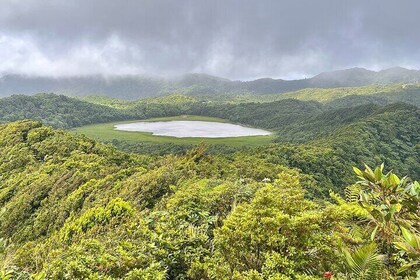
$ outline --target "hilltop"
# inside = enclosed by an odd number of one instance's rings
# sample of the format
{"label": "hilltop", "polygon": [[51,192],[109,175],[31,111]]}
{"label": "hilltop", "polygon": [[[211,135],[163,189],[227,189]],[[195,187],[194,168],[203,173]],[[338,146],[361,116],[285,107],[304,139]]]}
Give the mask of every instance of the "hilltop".
{"label": "hilltop", "polygon": [[198,96],[206,95],[241,94],[275,94],[294,91],[307,88],[320,88],[353,87],[365,86],[374,84],[381,85],[396,83],[418,83],[420,79],[420,71],[397,67],[375,72],[361,68],[356,68],[322,73],[311,78],[298,80],[289,80],[266,78],[249,81],[234,81],[204,74],[189,74],[175,78],[168,79],[136,76],[121,76],[109,77],[95,76],[56,78],[42,77],[34,77],[14,75],[4,75],[0,80],[0,96],[6,96],[14,94],[33,94],[41,92],[53,92],[59,94],[74,96],[101,95],[122,99],[135,99],[165,95],[171,93],[179,93]]}

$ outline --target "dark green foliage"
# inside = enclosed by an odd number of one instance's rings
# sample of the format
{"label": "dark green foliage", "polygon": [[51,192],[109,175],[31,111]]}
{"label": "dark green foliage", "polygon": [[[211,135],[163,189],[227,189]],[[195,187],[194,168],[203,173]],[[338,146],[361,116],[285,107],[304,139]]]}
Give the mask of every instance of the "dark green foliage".
{"label": "dark green foliage", "polygon": [[[140,119],[164,116],[175,116],[185,114],[192,114],[225,118],[235,122],[274,130],[278,135],[276,141],[283,143],[262,148],[258,151],[241,148],[233,148],[221,146],[211,146],[207,152],[224,154],[237,152],[255,154],[259,157],[266,158],[273,162],[300,169],[304,172],[311,175],[324,186],[321,190],[310,189],[310,193],[325,196],[329,188],[339,190],[351,182],[352,178],[350,166],[365,163],[373,165],[385,162],[399,172],[415,177],[420,176],[420,151],[416,146],[419,142],[419,110],[411,105],[397,104],[383,106],[370,104],[347,108],[333,109],[330,106],[311,101],[300,101],[290,99],[268,103],[227,104],[214,102],[200,102],[196,99],[182,95],[173,95],[161,98],[153,98],[130,103],[92,98],[99,103],[107,103],[107,107],[62,96],[49,94],[30,97],[17,96],[0,100],[5,103],[1,110],[23,115],[20,117],[5,113],[3,119],[30,117],[60,127],[70,127],[84,123],[121,119]],[[181,154],[192,148],[191,145],[160,144],[148,142],[132,143],[115,139],[111,143],[126,151],[155,155],[174,154]],[[285,141],[299,144],[284,144]]]}
{"label": "dark green foliage", "polygon": [[[11,243],[4,250],[6,260],[24,271],[32,273],[42,273],[54,279],[83,278],[93,278],[107,275],[114,277],[136,277],[150,275],[161,278],[168,274],[172,277],[186,275],[192,263],[210,253],[208,240],[217,221],[221,222],[229,213],[234,204],[251,198],[257,189],[262,186],[261,180],[265,178],[274,179],[281,170],[289,170],[262,161],[251,164],[238,157],[229,160],[219,156],[205,156],[205,147],[199,147],[181,157],[170,156],[154,160],[146,156],[124,154],[109,146],[103,145],[81,136],[75,136],[43,126],[39,122],[23,121],[0,126],[1,144],[1,180],[0,189],[1,195],[0,236]],[[186,205],[192,199],[199,199],[198,204]],[[196,187],[195,196],[192,191]]]}
{"label": "dark green foliage", "polygon": [[29,96],[17,95],[10,97],[0,99],[0,122],[6,122],[25,119],[33,119],[38,120],[55,127],[64,128],[74,127],[97,122],[106,122],[114,120],[121,120],[130,118],[129,115],[116,109],[93,104],[64,96],[51,94],[40,94],[31,97]]}
{"label": "dark green foliage", "polygon": [[[32,276],[41,279],[299,279],[320,279],[326,270],[338,275],[367,275],[371,278],[395,276],[402,266],[416,267],[418,256],[412,253],[413,233],[406,233],[388,243],[396,249],[389,254],[401,251],[402,257],[392,259],[392,268],[384,268],[376,254],[383,253],[383,245],[379,246],[378,252],[361,248],[364,239],[372,237],[371,226],[362,225],[370,219],[369,213],[359,206],[332,195],[340,203],[334,204],[320,200],[307,200],[305,188],[313,198],[325,192],[325,183],[345,182],[338,177],[348,173],[338,170],[349,167],[329,145],[274,144],[268,148],[244,150],[225,155],[208,153],[205,146],[201,145],[182,155],[150,156],[123,153],[110,146],[101,144],[82,136],[75,136],[60,130],[56,130],[34,121],[22,121],[0,126],[0,234],[3,274],[22,279],[28,279]],[[390,178],[382,182],[399,185],[408,196],[404,196],[399,203],[418,212],[418,182],[410,190],[392,175],[385,175],[376,170],[362,175],[376,184],[386,176]],[[418,225],[411,223],[410,231],[418,230]],[[403,277],[411,274],[401,269]],[[377,238],[381,238],[383,232],[378,230]],[[341,247],[348,249],[344,255]],[[403,219],[414,219],[409,215]]]}
{"label": "dark green foliage", "polygon": [[420,151],[417,145],[420,141],[420,111],[416,107],[403,104],[395,104],[384,107],[371,106],[367,105],[360,107],[335,111],[336,114],[324,113],[308,121],[297,124],[293,130],[279,134],[279,140],[290,138],[306,143],[302,145],[285,144],[272,145],[269,149],[262,147],[261,152],[264,157],[270,157],[271,161],[281,163],[288,166],[299,168],[305,173],[314,175],[323,184],[331,189],[340,188],[352,182],[352,170],[348,166],[364,164],[377,165],[383,162],[393,167],[395,171],[416,178],[420,177]]}
{"label": "dark green foliage", "polygon": [[276,130],[280,128],[296,122],[301,121],[310,116],[323,112],[323,107],[320,103],[314,102],[307,102],[290,99],[269,103],[253,103],[231,104],[224,104],[202,103],[195,106],[190,110],[191,114],[202,115],[223,118],[236,122],[246,124],[253,126]]}
{"label": "dark green foliage", "polygon": [[[332,271],[337,279],[394,279],[397,275],[414,278],[419,266],[418,210],[420,187],[408,178],[400,179],[393,173],[385,173],[384,168],[356,170],[362,182],[345,189],[356,180],[351,166],[386,164],[394,172],[420,178],[420,113],[417,107],[401,103],[389,104],[376,98],[362,99],[346,97],[326,104],[289,99],[267,103],[241,103],[203,102],[198,99],[180,95],[129,102],[94,97],[84,101],[51,94],[43,94],[31,97],[15,96],[1,100],[0,119],[4,122],[17,119],[31,118],[39,121],[21,121],[0,125],[0,264],[3,268],[0,277],[6,279],[143,279],[321,279],[325,271]],[[115,139],[112,144],[135,154],[130,154],[80,135],[76,135],[44,125],[40,121],[56,127],[67,128],[89,123],[180,115],[184,114],[220,117],[239,123],[271,129],[277,132],[276,143],[259,147],[197,146],[150,143],[130,143]],[[329,190],[349,196],[347,202]]]}

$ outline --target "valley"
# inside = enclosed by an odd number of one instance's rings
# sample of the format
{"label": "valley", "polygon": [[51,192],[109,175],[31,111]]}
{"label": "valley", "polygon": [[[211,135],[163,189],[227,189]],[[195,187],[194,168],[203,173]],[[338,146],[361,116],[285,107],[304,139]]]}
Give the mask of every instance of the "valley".
{"label": "valley", "polygon": [[[82,134],[101,141],[106,142],[126,141],[134,144],[139,143],[162,144],[162,143],[186,145],[196,145],[201,143],[205,143],[213,145],[242,146],[256,146],[270,143],[274,139],[274,135],[241,136],[231,137],[213,137],[211,133],[209,137],[190,137],[186,136],[178,137],[155,135],[151,132],[132,131],[116,130],[115,127],[122,124],[118,122],[112,122],[110,123],[88,125],[72,129],[75,133]],[[213,117],[183,115],[183,116],[156,118],[141,120],[144,122],[164,122],[179,121],[202,122],[227,123],[227,120]],[[132,121],[127,124],[136,123],[139,121]],[[229,134],[229,128],[228,126],[226,133]],[[193,124],[193,130],[195,125]]]}
{"label": "valley", "polygon": [[153,0],[53,0],[0,0],[0,280],[420,280],[420,1],[255,0],[183,1]]}
{"label": "valley", "polygon": [[[130,101],[100,96],[77,98],[58,94],[16,95],[0,99],[0,226],[0,253],[8,274],[19,279],[122,279],[246,279],[251,271],[267,271],[278,254],[287,258],[286,269],[274,269],[270,277],[290,277],[284,279],[321,279],[324,271],[333,271],[339,275],[359,275],[344,265],[346,255],[330,247],[346,249],[351,256],[367,249],[370,254],[388,253],[393,257],[399,252],[393,247],[387,251],[365,243],[368,236],[372,236],[370,209],[383,209],[383,204],[360,204],[353,199],[359,195],[378,196],[372,189],[358,189],[365,185],[381,187],[383,183],[396,187],[394,195],[405,203],[418,203],[419,184],[414,180],[420,177],[420,86],[391,85],[327,89],[310,89],[267,96],[243,95],[195,96],[176,94]],[[208,124],[218,130],[207,136],[218,136],[222,129],[213,124],[256,129],[272,133],[268,135],[232,137],[175,137],[154,135],[150,132],[115,130],[117,125],[148,124],[195,123],[191,132],[187,127],[165,128],[177,132],[190,133],[200,129],[196,124]],[[399,263],[390,268],[378,270],[378,279],[386,275],[411,275],[410,271],[398,273]],[[401,206],[408,214],[401,214],[415,225],[417,217],[407,206]],[[258,264],[250,264],[233,255],[259,259]],[[383,244],[387,241],[378,233],[375,244]],[[411,261],[409,257],[398,260],[402,264]],[[315,271],[308,274],[308,266]]]}

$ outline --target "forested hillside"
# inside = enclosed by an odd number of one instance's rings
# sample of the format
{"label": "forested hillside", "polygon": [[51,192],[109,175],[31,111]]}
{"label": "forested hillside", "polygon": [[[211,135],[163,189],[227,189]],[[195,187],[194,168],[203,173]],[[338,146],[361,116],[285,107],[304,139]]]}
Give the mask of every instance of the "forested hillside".
{"label": "forested hillside", "polygon": [[[328,105],[312,101],[302,101],[289,99],[265,103],[247,103],[233,104],[217,102],[204,102],[182,95],[175,95],[129,103],[119,103],[114,100],[102,99],[97,103],[112,102],[117,106],[96,104],[67,97],[50,94],[43,94],[31,97],[21,96],[0,99],[2,114],[0,118],[3,122],[22,119],[34,119],[56,127],[67,128],[93,123],[121,120],[142,119],[157,117],[176,116],[186,114],[219,117],[238,123],[269,129],[275,132],[274,141],[281,144],[272,144],[272,149],[276,151],[276,162],[299,168],[312,175],[323,174],[320,179],[325,185],[321,192],[325,196],[329,188],[340,190],[351,181],[351,165],[366,163],[374,165],[384,162],[391,165],[397,172],[420,178],[420,137],[420,113],[418,107],[401,103],[389,105],[367,104],[352,107],[352,102],[345,108],[332,108]],[[152,143],[130,143],[116,139],[112,143],[125,150],[146,154],[157,154],[184,153],[193,147],[189,145],[179,145]],[[244,151],[251,155],[260,154],[249,148],[209,147],[208,152],[233,154],[237,151]],[[329,162],[335,162],[328,168],[322,167]],[[316,153],[315,157],[307,157],[308,153]],[[261,151],[267,152],[266,147],[261,147]]]}
{"label": "forested hillside", "polygon": [[317,88],[358,87],[372,85],[386,85],[398,83],[418,84],[420,80],[420,71],[396,67],[376,72],[360,68],[354,68],[323,73],[307,79],[291,80],[265,78],[248,81],[235,81],[204,74],[188,74],[173,78],[146,77],[133,75],[109,77],[104,77],[100,75],[81,77],[52,78],[46,77],[32,77],[17,75],[3,75],[0,79],[0,96],[9,96],[15,94],[35,94],[41,92],[53,92],[73,96],[102,95],[127,100],[133,100],[148,97],[163,96],[175,92],[195,96],[209,96],[247,94],[257,95],[272,94],[278,94],[310,88]]}
{"label": "forested hillside", "polygon": [[[420,177],[420,112],[418,108],[402,104],[396,104],[385,107],[369,110],[364,106],[352,110],[353,115],[348,112],[334,112],[330,114],[324,114],[311,120],[289,127],[291,131],[289,135],[285,130],[280,131],[278,141],[287,141],[298,142],[302,140],[304,144],[291,146],[287,143],[281,144],[271,152],[273,158],[287,159],[288,165],[299,168],[317,177],[321,180],[326,178],[330,181],[323,184],[333,189],[338,187],[337,191],[350,182],[352,173],[348,165],[356,166],[365,163],[373,166],[383,162],[392,167],[397,172],[416,178]],[[262,147],[263,154],[268,152]],[[359,113],[364,110],[365,114]]]}
{"label": "forested hillside", "polygon": [[[34,119],[42,121],[55,127],[68,128],[94,123],[123,120],[173,116],[185,114],[221,117],[241,123],[269,128],[287,128],[289,124],[305,120],[309,117],[323,118],[320,113],[344,115],[348,118],[360,114],[359,118],[369,112],[372,105],[377,108],[398,102],[403,102],[412,105],[420,106],[420,91],[418,87],[396,85],[383,87],[342,88],[327,90],[314,89],[279,95],[279,100],[266,100],[262,96],[258,102],[248,100],[247,96],[234,102],[223,99],[209,101],[206,97],[196,98],[180,94],[174,94],[157,98],[151,98],[129,102],[106,97],[94,96],[79,99],[53,94],[40,94],[33,96],[16,95],[11,97],[0,99],[0,122],[4,122],[25,119]],[[350,108],[362,108],[361,105],[366,105],[367,112],[357,109],[352,113]],[[348,112],[348,114],[339,112]]]}
{"label": "forested hillside", "polygon": [[0,0],[0,280],[420,280],[420,1],[402,1],[266,0],[262,1],[74,0]]}
{"label": "forested hillside", "polygon": [[[417,88],[363,95],[360,87],[356,95],[338,88],[338,96],[328,93],[325,99],[307,98],[299,92],[287,99],[261,102],[232,102],[224,100],[215,101],[178,94],[129,102],[104,97],[74,98],[52,94],[41,94],[33,96],[16,96],[0,99],[0,215],[0,277],[7,279],[322,279],[326,274],[342,279],[383,279],[414,276],[419,267],[418,243],[418,211],[420,185],[412,180],[420,177],[420,109],[406,100],[418,100]],[[87,124],[180,115],[191,115],[220,118],[237,123],[268,129],[274,132],[273,142],[268,145],[239,147],[126,142],[117,139],[111,142],[125,151],[58,128],[67,129]],[[361,171],[352,167],[380,166],[383,162],[386,166]],[[394,99],[382,99],[387,94]]]}
{"label": "forested hillside", "polygon": [[67,97],[62,95],[48,94],[39,94],[34,96],[17,95],[10,97],[0,99],[0,122],[7,122],[25,119],[34,119],[61,128],[66,128],[80,126],[86,124],[116,120],[130,119],[131,115],[113,108],[81,101],[76,99]]}
{"label": "forested hillside", "polygon": [[196,97],[202,100],[210,100],[214,102],[220,101],[232,103],[247,103],[252,102],[256,103],[271,102],[287,99],[295,99],[303,101],[316,101],[328,105],[333,108],[342,108],[373,103],[381,105],[389,104],[397,102],[404,102],[420,106],[420,88],[419,84],[404,84],[378,85],[371,85],[359,87],[318,88],[308,88],[300,90],[278,94],[269,94],[259,95],[246,93],[240,94],[233,94],[205,95]]}
{"label": "forested hillside", "polygon": [[[305,199],[305,191],[324,187],[318,177],[327,175],[304,173],[311,168],[310,156],[318,161],[323,150],[301,146],[302,151],[292,149],[289,161],[280,162],[288,148],[275,147],[261,151],[261,156],[239,153],[233,156],[205,155],[205,146],[200,146],[181,156],[154,157],[123,153],[110,146],[100,144],[85,137],[50,128],[33,121],[21,121],[0,126],[0,208],[0,229],[3,276],[15,279],[121,279],[321,279],[329,273],[341,278],[359,279],[367,273],[373,279],[415,275],[418,256],[408,252],[419,217],[409,207],[418,203],[420,185],[378,168],[374,172],[369,169],[350,176],[352,182],[363,179],[362,183],[348,189],[347,200],[332,192],[330,201]],[[379,188],[392,188],[392,196],[397,202],[382,201],[374,202],[367,198],[376,196],[373,185]],[[339,165],[327,159],[316,168],[320,171],[351,166],[343,162]],[[389,222],[382,224],[379,216],[368,214],[375,209],[392,212]],[[360,204],[354,202],[354,195],[361,192],[367,200]],[[392,264],[384,265],[381,260],[386,255]],[[401,234],[398,227],[404,221],[405,228]],[[286,164],[299,165],[300,171]],[[362,133],[355,128],[354,133]]]}

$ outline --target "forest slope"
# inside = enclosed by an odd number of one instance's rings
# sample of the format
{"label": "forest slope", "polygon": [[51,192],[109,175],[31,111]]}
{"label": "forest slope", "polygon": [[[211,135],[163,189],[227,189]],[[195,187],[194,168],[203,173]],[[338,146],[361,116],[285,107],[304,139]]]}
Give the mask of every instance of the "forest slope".
{"label": "forest slope", "polygon": [[[372,234],[369,226],[363,223],[367,218],[363,208],[332,194],[336,204],[320,200],[316,202],[306,199],[304,191],[324,187],[318,177],[331,174],[349,163],[339,158],[320,160],[321,147],[288,147],[278,144],[257,153],[229,155],[205,155],[205,147],[200,146],[182,156],[151,157],[125,153],[82,136],[75,136],[63,131],[50,128],[33,121],[21,121],[0,126],[0,243],[1,265],[7,269],[2,274],[18,279],[122,279],[322,279],[324,272],[330,271],[342,277],[359,278],[349,266],[345,267],[346,255],[335,248],[356,252]],[[397,268],[411,260],[404,256],[391,266],[377,266],[374,279],[388,278],[397,274]],[[284,165],[276,160],[295,165],[299,160],[307,165],[298,164],[302,170],[312,170],[312,175]],[[416,183],[410,185],[404,181],[404,186],[415,192],[420,186]],[[375,175],[365,176],[384,176],[379,168]],[[379,233],[376,239],[379,245],[382,239]],[[393,182],[401,181],[393,174]],[[380,254],[377,250],[372,250],[372,254]],[[324,147],[330,153],[335,151]],[[353,174],[351,181],[357,180]]]}

